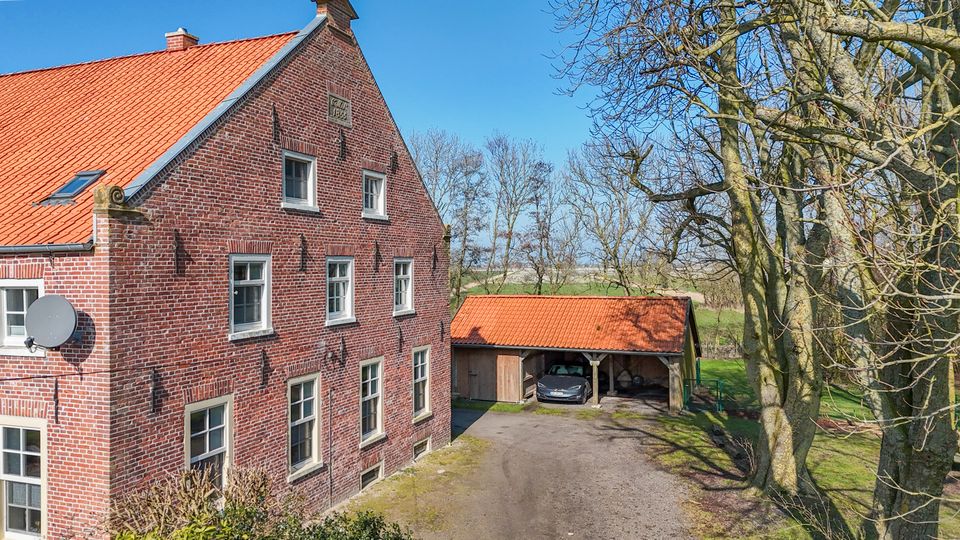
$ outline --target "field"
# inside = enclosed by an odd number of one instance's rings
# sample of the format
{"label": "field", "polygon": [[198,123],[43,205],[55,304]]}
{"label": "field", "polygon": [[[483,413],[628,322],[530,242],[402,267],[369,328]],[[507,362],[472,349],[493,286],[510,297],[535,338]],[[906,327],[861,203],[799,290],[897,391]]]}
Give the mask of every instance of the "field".
{"label": "field", "polygon": [[743,328],[743,312],[729,309],[715,310],[702,305],[695,305],[694,313],[702,347],[706,349],[733,346],[738,344],[742,336]]}

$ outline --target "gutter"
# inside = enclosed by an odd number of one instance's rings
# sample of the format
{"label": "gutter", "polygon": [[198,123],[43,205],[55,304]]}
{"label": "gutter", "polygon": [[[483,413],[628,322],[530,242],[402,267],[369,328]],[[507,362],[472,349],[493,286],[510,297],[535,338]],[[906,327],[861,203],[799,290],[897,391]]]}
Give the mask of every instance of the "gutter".
{"label": "gutter", "polygon": [[64,253],[84,252],[93,250],[94,243],[91,241],[84,243],[58,244],[30,245],[16,246],[0,246],[0,254],[23,253],[43,253],[47,254]]}
{"label": "gutter", "polygon": [[327,21],[327,16],[323,14],[317,16],[303,29],[250,76],[237,88],[211,111],[198,123],[129,184],[124,191],[127,201],[136,196],[154,179],[195,143],[202,138],[209,129],[232,110],[237,104],[261,82],[269,76],[294,50]]}

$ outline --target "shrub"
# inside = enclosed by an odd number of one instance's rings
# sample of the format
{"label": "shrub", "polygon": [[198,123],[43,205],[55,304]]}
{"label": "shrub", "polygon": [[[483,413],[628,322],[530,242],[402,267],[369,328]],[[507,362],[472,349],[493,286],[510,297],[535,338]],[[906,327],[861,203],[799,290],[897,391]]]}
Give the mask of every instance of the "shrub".
{"label": "shrub", "polygon": [[158,483],[146,490],[121,499],[113,508],[107,523],[108,534],[115,540],[383,540],[407,540],[413,537],[409,532],[373,513],[365,512],[353,514],[335,513],[322,519],[313,519],[302,511],[302,506],[297,499],[277,496],[267,475],[259,470],[233,470],[226,489],[216,488],[205,473],[190,470],[178,477]]}

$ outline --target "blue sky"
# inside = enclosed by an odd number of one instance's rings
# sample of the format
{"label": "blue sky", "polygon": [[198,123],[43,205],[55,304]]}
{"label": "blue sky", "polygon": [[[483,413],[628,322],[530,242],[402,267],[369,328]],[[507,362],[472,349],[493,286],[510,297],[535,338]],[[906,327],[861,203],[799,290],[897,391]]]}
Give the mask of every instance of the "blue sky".
{"label": "blue sky", "polygon": [[[554,19],[545,0],[454,1],[450,0],[354,0],[360,18],[353,27],[403,133],[435,127],[444,128],[478,144],[495,131],[541,142],[547,158],[560,166],[568,151],[588,139],[590,123],[582,108],[588,96],[567,97],[556,94],[562,83],[554,79],[551,56],[567,39],[553,32]],[[161,49],[164,45],[164,33],[183,25],[205,43],[284,32],[304,27],[315,11],[310,0],[176,0],[145,2],[133,0],[87,0],[83,2],[60,0],[0,0],[0,74]]]}

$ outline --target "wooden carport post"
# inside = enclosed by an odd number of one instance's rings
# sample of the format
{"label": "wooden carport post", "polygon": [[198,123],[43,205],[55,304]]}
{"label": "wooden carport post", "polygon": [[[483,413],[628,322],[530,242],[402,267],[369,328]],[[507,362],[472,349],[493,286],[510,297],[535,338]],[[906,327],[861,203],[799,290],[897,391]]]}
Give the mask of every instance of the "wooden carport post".
{"label": "wooden carport post", "polygon": [[669,408],[670,412],[675,414],[680,413],[683,407],[683,391],[682,387],[683,383],[681,367],[681,357],[670,357],[658,356],[659,360],[668,368],[669,376]]}
{"label": "wooden carport post", "polygon": [[609,355],[594,353],[581,353],[590,363],[592,370],[592,393],[591,402],[595,407],[599,405],[599,384],[598,380],[599,376],[599,366],[601,361]]}

